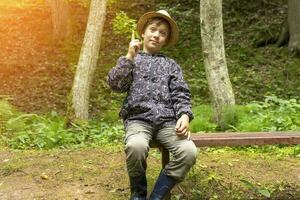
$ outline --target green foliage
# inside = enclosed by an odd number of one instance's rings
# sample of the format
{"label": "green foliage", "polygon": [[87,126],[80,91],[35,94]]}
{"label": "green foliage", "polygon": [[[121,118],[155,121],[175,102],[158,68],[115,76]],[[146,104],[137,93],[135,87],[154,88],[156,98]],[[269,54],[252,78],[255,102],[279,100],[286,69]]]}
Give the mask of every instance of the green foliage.
{"label": "green foliage", "polygon": [[116,34],[125,35],[128,37],[126,38],[131,38],[131,36],[132,30],[136,30],[136,20],[129,18],[125,12],[123,11],[119,11],[121,12],[117,13],[115,18],[113,21],[113,32]]}
{"label": "green foliage", "polygon": [[0,100],[0,119],[5,120],[6,120],[15,115],[17,112],[9,102],[5,100]]}
{"label": "green foliage", "polygon": [[0,132],[2,141],[12,148],[17,149],[43,149],[62,148],[86,146],[95,145],[120,143],[123,137],[123,125],[119,123],[109,124],[102,121],[99,122],[95,121],[91,121],[86,123],[76,124],[72,124],[68,129],[66,126],[66,122],[65,118],[59,115],[54,111],[46,115],[16,113],[12,107],[7,103],[0,101],[0,112],[1,132]]}
{"label": "green foliage", "polygon": [[211,122],[211,120],[213,113],[211,106],[205,105],[202,105],[195,107],[193,110],[195,117],[192,122],[191,121],[190,128],[191,132],[195,133],[198,132],[214,132],[217,126],[215,123]]}
{"label": "green foliage", "polygon": [[264,24],[260,21],[258,21],[255,25],[251,27],[256,34],[255,35],[253,41],[253,45],[255,46],[259,46],[264,45],[268,43],[273,43],[277,41],[275,40],[279,37],[279,33],[281,33],[276,29],[277,27],[274,28],[274,27]]}
{"label": "green foliage", "polygon": [[[63,148],[106,144],[121,143],[123,136],[123,125],[118,120],[117,112],[112,112],[104,117],[105,121],[111,121],[111,123],[93,120],[86,123],[74,124],[67,128],[65,118],[54,112],[44,115],[30,114],[26,114],[18,112],[7,102],[1,100],[0,108],[1,137],[4,142],[12,148],[21,149],[35,148],[40,149]],[[237,106],[228,108],[224,115],[224,122],[227,126],[228,130],[233,131],[273,131],[296,130],[300,130],[300,104],[296,99],[285,100],[272,96],[267,96],[264,102],[256,102],[243,106]],[[202,105],[194,108],[195,119],[191,123],[190,128],[192,132],[217,132],[218,128],[216,124],[212,122],[212,110],[211,106],[206,105]],[[300,150],[296,148],[293,154],[298,155]]]}
{"label": "green foliage", "polygon": [[256,185],[245,179],[240,179],[241,182],[244,183],[245,186],[252,190],[253,190],[263,196],[269,198],[271,197],[271,195],[270,191],[266,188],[257,187]]}
{"label": "green foliage", "polygon": [[14,106],[11,106],[9,102],[5,100],[0,100],[0,133],[4,132],[5,130],[5,125],[7,121],[8,120],[13,117],[17,115],[17,111],[12,107]]}
{"label": "green foliage", "polygon": [[228,56],[227,58],[229,71],[233,88],[236,97],[237,103],[242,104],[255,100],[257,101],[263,100],[263,97],[268,95],[273,94],[281,98],[288,99],[294,98],[299,99],[299,91],[300,79],[298,78],[300,73],[299,64],[300,60],[290,57],[286,49],[279,49],[267,47],[264,50],[263,48],[255,49],[248,47],[244,47],[236,45],[227,49]]}
{"label": "green foliage", "polygon": [[6,124],[6,135],[5,133],[7,143],[13,148],[17,148],[22,149],[30,148],[49,149],[58,146],[67,145],[72,139],[68,133],[68,132],[63,129],[65,125],[63,120],[58,117],[56,113],[52,112],[50,116],[45,116],[45,117],[34,114],[22,114],[16,117],[9,119]]}
{"label": "green foliage", "polygon": [[223,111],[221,117],[221,123],[220,121],[221,126],[221,130],[226,130],[232,128],[238,124],[238,120],[239,120],[237,112],[236,106],[234,106],[228,105],[230,106],[226,106]]}
{"label": "green foliage", "polygon": [[[239,131],[243,132],[250,131],[273,131],[296,130],[300,130],[300,102],[295,99],[288,100],[284,100],[279,98],[275,96],[267,96],[264,102],[254,102],[250,104],[243,106],[236,106],[228,108],[224,115],[224,122],[227,126],[227,129],[231,131]],[[218,131],[216,124],[211,121],[213,113],[211,107],[202,105],[194,108],[195,119],[192,122],[190,127],[192,132],[214,132]]]}
{"label": "green foliage", "polygon": [[239,117],[241,122],[237,125],[236,129],[240,131],[273,131],[296,130],[300,130],[300,102],[295,99],[287,100],[280,99],[275,96],[267,96],[264,102],[258,102],[251,104],[247,105],[244,110],[240,112],[240,116]]}

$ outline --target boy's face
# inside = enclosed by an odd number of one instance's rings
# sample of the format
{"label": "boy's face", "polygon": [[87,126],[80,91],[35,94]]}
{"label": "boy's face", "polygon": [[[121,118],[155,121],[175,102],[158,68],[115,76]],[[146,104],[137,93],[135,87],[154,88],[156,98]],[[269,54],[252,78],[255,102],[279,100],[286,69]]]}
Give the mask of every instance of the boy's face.
{"label": "boy's face", "polygon": [[165,22],[161,23],[154,22],[154,23],[149,24],[145,29],[144,33],[142,35],[143,41],[144,39],[143,49],[145,52],[150,53],[158,53],[161,49],[167,42],[169,34],[170,34],[168,26],[168,24],[164,23]]}

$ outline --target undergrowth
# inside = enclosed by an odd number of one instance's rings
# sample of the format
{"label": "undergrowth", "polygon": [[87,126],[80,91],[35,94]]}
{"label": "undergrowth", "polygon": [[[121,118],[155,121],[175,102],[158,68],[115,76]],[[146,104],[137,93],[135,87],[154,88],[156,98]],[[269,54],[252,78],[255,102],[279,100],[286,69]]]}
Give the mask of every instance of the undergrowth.
{"label": "undergrowth", "polygon": [[[101,120],[91,120],[87,122],[73,123],[68,127],[64,117],[53,111],[47,114],[42,115],[27,113],[23,113],[18,111],[6,101],[0,101],[0,125],[1,141],[13,149],[41,149],[64,148],[71,148],[91,146],[97,146],[105,144],[118,144],[122,143],[124,132],[123,124],[117,118],[117,114],[110,114]],[[300,102],[294,99],[288,100],[284,100],[273,96],[269,96],[262,102],[256,102],[243,106],[239,105],[235,106],[235,111],[237,115],[226,114],[224,121],[228,123],[228,131],[233,132],[237,131],[241,132],[254,131],[277,131],[300,130]],[[217,132],[219,127],[211,120],[212,116],[212,108],[207,105],[202,105],[194,108],[195,119],[191,123],[190,128],[193,133],[202,132]],[[265,151],[270,150],[270,147],[266,147]],[[115,123],[107,122],[108,119]],[[238,116],[233,118],[231,116]]]}
{"label": "undergrowth", "polygon": [[51,112],[45,115],[29,114],[17,112],[5,101],[1,101],[0,104],[1,140],[10,147],[14,149],[41,149],[64,148],[75,148],[89,146],[98,146],[102,144],[110,144],[112,145],[121,141],[123,136],[123,125],[120,123],[110,124],[103,121],[96,121],[96,120],[78,124],[72,123],[69,128],[67,126],[66,119],[55,112]]}
{"label": "undergrowth", "polygon": [[[267,96],[263,102],[253,102],[243,106],[239,105],[235,106],[234,109],[237,115],[237,117],[228,113],[224,115],[225,119],[224,120],[228,127],[228,131],[251,132],[273,131],[300,130],[300,101],[295,99],[285,100],[279,98],[275,96]],[[213,123],[211,119],[212,117],[212,110],[211,106],[205,105],[201,105],[194,108],[195,118],[191,124],[191,132],[217,132],[218,128],[217,124]]]}

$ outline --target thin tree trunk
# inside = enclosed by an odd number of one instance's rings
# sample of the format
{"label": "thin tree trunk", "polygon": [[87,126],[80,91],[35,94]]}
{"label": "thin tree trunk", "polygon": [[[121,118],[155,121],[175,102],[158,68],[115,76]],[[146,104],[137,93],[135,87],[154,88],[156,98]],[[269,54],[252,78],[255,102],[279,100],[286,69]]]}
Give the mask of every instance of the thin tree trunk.
{"label": "thin tree trunk", "polygon": [[53,42],[57,42],[65,39],[70,35],[71,31],[71,27],[69,17],[69,7],[67,1],[68,0],[46,0],[46,2],[50,7],[51,8],[52,24],[53,29],[52,38]]}
{"label": "thin tree trunk", "polygon": [[279,47],[283,46],[288,43],[289,39],[289,29],[287,19],[286,19],[283,24],[282,27],[281,33],[279,38],[277,42],[276,43],[277,47]]}
{"label": "thin tree trunk", "polygon": [[214,110],[214,119],[221,127],[225,127],[222,123],[223,119],[223,113],[228,106],[235,104],[235,100],[233,92],[231,83],[229,78],[225,56],[223,33],[222,10],[222,0],[200,0],[200,12],[201,32],[202,46],[204,61],[205,69],[212,101]]}
{"label": "thin tree trunk", "polygon": [[288,24],[290,36],[290,39],[288,45],[289,50],[296,53],[300,55],[300,1],[298,0],[289,0],[288,3]]}
{"label": "thin tree trunk", "polygon": [[288,44],[288,49],[293,53],[300,55],[300,5],[300,1],[298,0],[288,0],[288,11],[287,18],[283,24],[281,34],[276,44],[279,47]]}
{"label": "thin tree trunk", "polygon": [[73,85],[72,94],[72,104],[74,113],[76,119],[88,119],[89,103],[90,87],[92,79],[96,66],[98,58],[100,46],[101,37],[104,24],[105,20],[106,10],[106,0],[92,0],[90,6],[90,11],[84,41],[82,46],[79,60]]}

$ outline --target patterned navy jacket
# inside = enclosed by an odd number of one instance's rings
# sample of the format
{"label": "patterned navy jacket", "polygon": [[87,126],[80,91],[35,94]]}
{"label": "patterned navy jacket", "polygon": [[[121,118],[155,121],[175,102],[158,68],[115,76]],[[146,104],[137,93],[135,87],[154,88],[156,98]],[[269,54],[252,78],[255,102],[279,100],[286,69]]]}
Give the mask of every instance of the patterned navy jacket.
{"label": "patterned navy jacket", "polygon": [[187,114],[191,121],[193,118],[193,114],[191,110],[191,94],[187,85],[183,78],[182,72],[180,66],[173,60],[161,54],[150,54],[143,52],[139,52],[133,61],[130,60],[123,56],[119,58],[116,66],[109,71],[108,78],[108,83],[112,90],[119,92],[127,92],[127,96],[123,103],[123,106],[120,112],[120,115],[124,121],[129,120],[141,120],[146,121],[155,125],[161,125],[170,123],[175,124],[177,119],[183,114]]}

